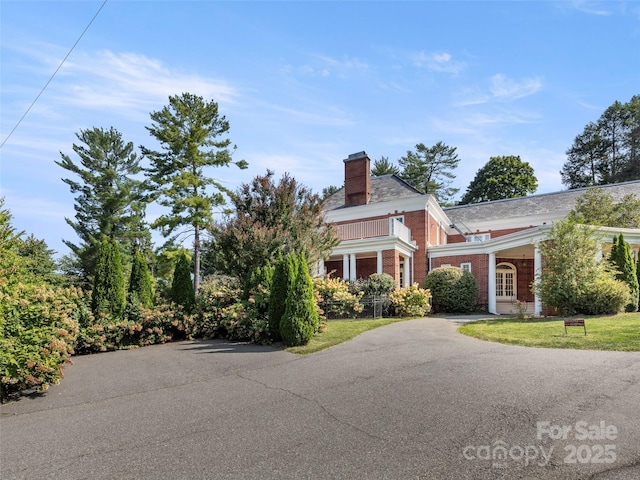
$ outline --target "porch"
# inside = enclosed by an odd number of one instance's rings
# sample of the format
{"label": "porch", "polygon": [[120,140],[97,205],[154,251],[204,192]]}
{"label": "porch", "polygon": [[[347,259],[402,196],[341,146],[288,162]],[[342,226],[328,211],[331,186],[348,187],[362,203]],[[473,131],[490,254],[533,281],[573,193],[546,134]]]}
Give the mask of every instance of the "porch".
{"label": "porch", "polygon": [[410,285],[413,279],[413,254],[418,248],[417,244],[411,238],[411,230],[395,217],[335,225],[341,241],[326,261],[319,263],[319,274],[332,274],[349,281],[354,281],[360,278],[367,278],[374,273],[386,273],[392,276],[400,287]]}

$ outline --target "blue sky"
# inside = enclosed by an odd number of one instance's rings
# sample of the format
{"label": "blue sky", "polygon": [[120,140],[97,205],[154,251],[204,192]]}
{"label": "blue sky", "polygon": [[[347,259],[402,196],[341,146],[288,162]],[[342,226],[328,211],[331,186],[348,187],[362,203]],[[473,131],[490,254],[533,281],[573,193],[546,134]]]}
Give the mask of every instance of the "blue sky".
{"label": "blue sky", "polygon": [[[223,168],[210,172],[233,190],[270,168],[280,177],[285,171],[316,192],[329,185],[342,185],[344,157],[364,149],[374,161],[384,155],[394,162],[417,143],[432,145],[439,141],[457,148],[460,161],[453,186],[460,188],[460,196],[490,156],[517,155],[532,165],[539,182],[538,194],[563,189],[559,173],[574,138],[616,100],[627,102],[640,91],[640,1],[423,2],[273,2],[141,1],[109,0],[19,127],[6,139],[101,6],[103,1],[0,1],[0,141],[6,142],[0,151],[0,188],[18,228],[46,240],[59,254],[69,253],[61,239],[77,240],[63,217],[74,217],[73,197],[61,179],[70,174],[55,164],[62,152],[71,155],[76,132],[84,128],[113,126],[136,145],[156,146],[146,130],[150,112],[162,109],[170,96],[188,92],[216,101],[231,125],[230,138],[238,147],[234,158],[247,160],[250,169]],[[151,218],[159,212],[154,206],[148,210]]]}

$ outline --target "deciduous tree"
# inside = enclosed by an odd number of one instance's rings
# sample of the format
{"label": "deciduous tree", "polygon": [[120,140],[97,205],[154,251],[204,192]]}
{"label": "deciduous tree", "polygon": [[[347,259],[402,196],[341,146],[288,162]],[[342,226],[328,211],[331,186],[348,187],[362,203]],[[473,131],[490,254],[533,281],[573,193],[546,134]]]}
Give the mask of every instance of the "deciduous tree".
{"label": "deciduous tree", "polygon": [[223,273],[239,278],[243,284],[247,284],[253,271],[265,265],[274,265],[280,253],[284,256],[296,252],[302,252],[312,263],[324,258],[338,242],[335,230],[331,225],[326,224],[322,212],[322,202],[319,196],[300,184],[292,177],[286,174],[277,182],[273,179],[274,172],[268,170],[266,175],[256,176],[250,184],[244,184],[230,196],[234,214],[213,225],[211,229],[213,241],[207,244],[205,256],[213,271],[206,273]]}
{"label": "deciduous tree", "polygon": [[466,204],[505,199],[525,196],[536,191],[538,184],[533,168],[527,162],[523,162],[519,156],[494,156],[478,171],[466,191],[459,204]]}
{"label": "deciduous tree", "polygon": [[574,207],[570,213],[570,218],[578,223],[597,226],[602,226],[624,228],[640,228],[640,197],[633,195],[625,195],[620,201],[616,203],[612,195],[599,188],[595,187],[587,190],[582,196],[577,199]]}
{"label": "deciduous tree", "polygon": [[146,171],[149,184],[149,196],[161,205],[170,209],[169,213],[161,215],[151,225],[159,229],[166,238],[181,228],[189,227],[193,235],[194,271],[194,289],[198,289],[200,273],[201,231],[213,222],[214,210],[224,207],[227,189],[220,181],[209,176],[209,170],[214,167],[228,166],[234,164],[242,169],[247,167],[245,160],[233,161],[229,147],[231,143],[226,136],[230,127],[229,122],[219,112],[218,104],[213,101],[205,101],[202,97],[187,93],[177,96],[170,96],[168,105],[161,110],[150,113],[152,125],[146,128],[160,144],[161,151],[141,147],[143,153],[152,163]]}
{"label": "deciduous tree", "polygon": [[534,289],[541,299],[544,305],[550,308],[557,308],[561,315],[590,314],[613,314],[622,311],[630,300],[630,292],[626,284],[616,279],[610,270],[608,262],[599,258],[600,245],[595,228],[577,224],[569,219],[554,224],[546,240],[540,243],[539,247],[544,259],[544,266],[541,272],[537,275]]}

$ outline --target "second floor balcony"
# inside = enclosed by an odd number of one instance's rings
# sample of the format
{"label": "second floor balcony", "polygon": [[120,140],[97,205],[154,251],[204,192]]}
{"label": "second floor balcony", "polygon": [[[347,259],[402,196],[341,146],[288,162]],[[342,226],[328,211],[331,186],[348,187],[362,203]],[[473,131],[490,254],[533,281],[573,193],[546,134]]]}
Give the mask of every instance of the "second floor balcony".
{"label": "second floor balcony", "polygon": [[373,220],[337,225],[336,226],[340,241],[376,238],[393,237],[403,240],[408,243],[413,243],[411,240],[411,230],[401,222],[394,218]]}

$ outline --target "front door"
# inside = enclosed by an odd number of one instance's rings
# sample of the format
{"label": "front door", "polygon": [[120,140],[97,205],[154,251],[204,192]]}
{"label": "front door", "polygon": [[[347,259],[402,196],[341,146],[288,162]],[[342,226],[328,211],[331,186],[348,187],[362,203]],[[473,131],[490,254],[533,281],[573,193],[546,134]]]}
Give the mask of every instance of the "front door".
{"label": "front door", "polygon": [[516,301],[517,293],[516,269],[514,265],[506,263],[502,263],[496,266],[496,302],[507,302],[511,303]]}

